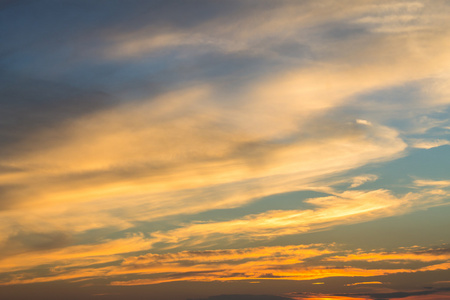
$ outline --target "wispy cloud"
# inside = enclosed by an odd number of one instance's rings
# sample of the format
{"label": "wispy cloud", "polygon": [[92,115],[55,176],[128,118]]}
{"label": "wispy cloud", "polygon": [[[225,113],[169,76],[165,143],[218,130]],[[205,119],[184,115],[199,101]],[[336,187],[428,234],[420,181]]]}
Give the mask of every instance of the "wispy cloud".
{"label": "wispy cloud", "polygon": [[450,181],[448,180],[432,180],[416,179],[418,180],[414,180],[414,184],[418,186],[429,186],[442,187],[442,188],[450,186]]}
{"label": "wispy cloud", "polygon": [[404,214],[409,210],[417,209],[416,205],[424,207],[445,204],[447,193],[442,194],[426,193],[422,195],[410,193],[401,198],[397,198],[384,189],[374,191],[349,191],[333,196],[309,199],[306,202],[315,206],[315,209],[276,211],[270,211],[259,214],[246,216],[245,218],[221,222],[208,222],[192,224],[166,232],[156,232],[151,235],[160,242],[176,245],[180,243],[192,243],[197,245],[215,238],[220,239],[226,237],[230,239],[269,239],[277,236],[304,233],[328,228],[342,224],[352,224],[382,217]]}
{"label": "wispy cloud", "polygon": [[[240,206],[262,196],[295,190],[321,176],[337,173],[375,161],[392,159],[400,155],[406,146],[395,129],[379,125],[374,121],[370,127],[358,117],[354,123],[341,120],[331,121],[325,116],[360,94],[397,85],[442,73],[446,69],[447,53],[438,50],[446,47],[448,41],[443,36],[430,34],[426,46],[420,40],[411,47],[403,47],[411,37],[370,39],[363,47],[354,47],[355,64],[348,64],[346,47],[335,47],[336,53],[329,57],[312,42],[311,47],[327,59],[319,63],[284,66],[273,72],[260,74],[242,83],[234,93],[224,93],[219,81],[209,80],[177,91],[122,104],[72,115],[60,127],[43,129],[17,143],[1,165],[14,171],[4,172],[1,178],[5,207],[16,206],[34,213],[5,212],[4,217],[25,227],[30,214],[56,220],[69,230],[77,228],[76,232],[115,225],[122,229],[132,226],[131,221],[170,215],[193,213],[213,209]],[[193,26],[168,26],[153,32],[152,26],[116,27],[106,35],[114,40],[113,45],[104,43],[105,49],[121,55],[141,58],[156,49],[170,49],[191,43],[196,49],[210,43],[215,46],[209,51],[224,51],[226,41],[246,46],[229,46],[234,52],[247,51],[286,28],[286,40],[304,29],[329,23],[329,17],[346,23],[349,17],[373,11],[367,4],[353,8],[338,4],[328,7],[317,6],[313,2],[305,4],[317,13],[293,18],[297,3],[273,9],[262,6],[253,11],[254,18],[247,18],[247,13],[239,14],[239,27],[227,24],[227,17],[200,21]],[[404,10],[412,14],[423,8],[424,4],[405,3],[394,7],[375,6],[379,12]],[[234,190],[228,185],[235,184],[239,193],[222,197],[223,189]],[[110,210],[119,210],[125,206],[126,216],[111,215]],[[11,224],[4,229],[4,240],[13,235]],[[184,194],[187,189],[195,201],[187,201],[176,193]],[[257,25],[264,16],[271,19],[263,29]],[[373,49],[391,49],[387,58]],[[95,221],[89,217],[89,211],[101,217]],[[245,192],[249,186],[257,186],[252,192]],[[443,21],[436,20],[431,26],[438,26]],[[206,192],[209,200],[200,201]],[[107,209],[102,208],[106,200],[109,204]],[[73,211],[78,211],[75,218],[70,216]],[[62,212],[64,217],[52,218]],[[267,182],[275,182],[267,188]]]}
{"label": "wispy cloud", "polygon": [[422,149],[429,149],[445,145],[450,145],[450,141],[441,139],[430,140],[428,139],[417,139],[412,141],[412,147]]}
{"label": "wispy cloud", "polygon": [[403,261],[418,261],[422,262],[445,261],[450,260],[450,250],[446,248],[443,249],[423,250],[422,251],[418,250],[412,251],[412,248],[407,251],[403,250],[402,252],[383,252],[361,253],[351,254],[344,256],[338,256],[327,258],[327,260],[334,261],[356,261],[358,260],[370,262],[383,261],[390,261],[394,262]]}
{"label": "wispy cloud", "polygon": [[291,293],[292,297],[299,300],[309,299],[322,300],[332,299],[341,300],[348,300],[383,299],[396,299],[419,300],[431,300],[433,299],[446,300],[450,298],[450,294],[447,289],[443,288],[444,289],[436,288],[438,289],[431,288],[427,289],[417,289],[397,292],[389,291],[383,292],[353,293],[319,294],[311,295],[307,293]]}
{"label": "wispy cloud", "polygon": [[148,250],[151,246],[151,241],[147,240],[140,235],[127,238],[108,241],[100,244],[82,245],[72,246],[54,250],[46,250],[21,253],[0,259],[1,265],[0,272],[8,272],[27,269],[42,265],[55,265],[62,267],[84,266],[109,262],[115,261],[120,259],[119,254]]}
{"label": "wispy cloud", "polygon": [[346,284],[346,286],[350,286],[363,285],[374,285],[383,284],[382,282],[378,281],[368,281],[366,282],[359,282],[348,284]]}
{"label": "wispy cloud", "polygon": [[[9,279],[3,281],[1,285],[22,284],[63,280],[84,280],[107,277],[111,279],[111,285],[127,286],[156,284],[166,282],[189,281],[199,281],[203,282],[244,280],[248,281],[261,280],[287,280],[302,281],[333,277],[350,278],[361,278],[385,276],[390,274],[431,272],[435,271],[448,270],[450,266],[447,248],[430,249],[404,248],[395,252],[375,251],[369,253],[353,252],[348,250],[346,255],[335,255],[343,252],[335,245],[323,245],[317,244],[293,246],[281,246],[235,249],[186,251],[160,254],[148,254],[124,258],[118,255],[116,261],[120,259],[120,264],[116,262],[112,265],[95,267],[95,264],[108,263],[97,258],[107,258],[108,253],[120,254],[126,251],[138,251],[143,245],[136,247],[130,246],[126,249],[110,247],[113,243],[106,243],[102,245],[94,245],[86,251],[75,248],[71,251],[66,251],[52,263],[57,263],[46,276],[37,276],[29,271],[25,273],[17,273]],[[380,261],[389,263],[399,261],[421,261],[425,266],[401,264],[392,264],[387,267],[380,267]],[[347,286],[382,284],[378,280],[351,282]],[[77,264],[77,259],[82,253],[87,252],[92,259],[81,264]],[[374,264],[373,266],[359,267],[351,265],[359,261],[363,261]],[[126,275],[127,280],[119,280]],[[46,256],[40,255],[40,260]]]}
{"label": "wispy cloud", "polygon": [[364,183],[374,181],[378,179],[378,176],[371,174],[366,174],[368,175],[363,175],[357,176],[352,179],[352,183],[349,188],[353,188],[358,187],[364,184]]}

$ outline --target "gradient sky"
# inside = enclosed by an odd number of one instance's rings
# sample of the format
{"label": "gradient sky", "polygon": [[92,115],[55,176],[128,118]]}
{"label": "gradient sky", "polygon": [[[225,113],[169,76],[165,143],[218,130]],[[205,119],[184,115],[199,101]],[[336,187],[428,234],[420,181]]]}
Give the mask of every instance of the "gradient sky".
{"label": "gradient sky", "polygon": [[0,299],[35,299],[264,300],[360,300],[365,299],[444,300],[450,297],[450,0],[419,1],[243,0],[114,1],[110,0],[11,0],[0,3]]}

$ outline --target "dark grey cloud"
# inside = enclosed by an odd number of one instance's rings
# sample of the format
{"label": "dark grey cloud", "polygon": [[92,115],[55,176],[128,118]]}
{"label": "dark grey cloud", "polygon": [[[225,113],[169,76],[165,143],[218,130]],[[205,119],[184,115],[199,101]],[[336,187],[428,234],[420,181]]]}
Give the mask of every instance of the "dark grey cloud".
{"label": "dark grey cloud", "polygon": [[[207,39],[218,39],[208,30],[226,28],[232,24],[240,24],[244,27],[248,26],[247,21],[252,20],[258,23],[258,13],[280,6],[269,2],[239,1],[226,1],[214,2],[201,0],[189,1],[139,1],[115,2],[113,6],[109,1],[53,1],[21,1],[15,4],[8,2],[0,12],[0,34],[2,41],[0,48],[0,67],[30,74],[36,77],[41,76],[92,87],[98,85],[130,85],[144,87],[150,83],[142,81],[144,77],[156,76],[155,80],[165,82],[208,78],[212,75],[219,76],[225,73],[230,75],[230,69],[246,73],[257,65],[267,65],[261,60],[250,62],[252,56],[262,48],[271,48],[274,53],[299,58],[311,56],[308,46],[292,41],[286,42],[277,38],[264,41],[253,49],[244,50],[247,54],[225,55],[221,58],[220,50],[205,51],[205,44],[199,52],[198,46],[175,46],[168,50],[164,49],[156,54],[133,62],[133,58],[116,61],[105,58],[105,51],[114,46],[116,37],[143,39],[171,32],[181,32],[188,33],[185,38],[188,45],[192,34],[200,33]],[[233,42],[233,35],[226,35],[225,40]],[[285,1],[286,4],[295,5],[294,1]],[[190,59],[186,61],[186,52]]]}
{"label": "dark grey cloud", "polygon": [[423,254],[438,255],[442,255],[449,254],[450,252],[450,247],[444,247],[447,245],[445,245],[442,247],[418,251],[413,252],[413,253],[418,254]]}
{"label": "dark grey cloud", "polygon": [[[17,5],[19,1],[20,2],[22,1],[12,0],[4,0],[0,2],[0,10],[7,8],[12,5]],[[23,0],[22,2],[24,2]]]}
{"label": "dark grey cloud", "polygon": [[[49,0],[45,1],[17,1],[18,3],[7,2],[1,7],[0,32],[3,42],[0,48],[0,55],[4,55],[3,60],[0,56],[1,62],[10,64],[16,58],[25,57],[32,61],[37,50],[40,55],[39,59],[46,58],[50,59],[62,53],[45,53],[41,51],[51,48],[59,48],[58,52],[70,53],[70,49],[64,48],[64,44],[69,44],[77,50],[84,48],[94,48],[98,45],[97,41],[106,41],[102,38],[116,35],[141,32],[154,33],[160,30],[175,29],[190,29],[210,20],[224,17],[228,21],[237,17],[242,18],[249,12],[264,8],[271,7],[267,4],[258,4],[252,1],[230,1],[216,2],[197,0],[188,2],[177,0],[165,1],[157,0],[145,1],[135,0],[124,2],[116,2],[112,6],[110,1],[103,0],[97,1],[72,1],[68,0],[60,1]],[[13,63],[20,64],[20,60]],[[80,47],[76,47],[78,43]]]}
{"label": "dark grey cloud", "polygon": [[231,294],[229,295],[221,295],[211,296],[207,298],[200,298],[202,299],[196,298],[198,299],[189,298],[186,300],[291,300],[291,298],[281,297],[283,296],[267,295],[258,295],[238,294]]}
{"label": "dark grey cloud", "polygon": [[[2,184],[4,185],[0,185],[0,211],[12,208],[16,203],[17,205],[17,198],[19,198],[21,193],[23,189],[23,186],[18,184]],[[0,168],[0,174],[5,173],[12,173],[8,171],[8,172],[2,171]]]}
{"label": "dark grey cloud", "polygon": [[20,244],[24,249],[33,251],[46,250],[65,247],[71,243],[72,239],[71,235],[65,232],[56,231],[52,232],[20,232],[16,235],[10,238],[8,243],[16,244],[18,245]]}
{"label": "dark grey cloud", "polygon": [[78,117],[113,105],[115,102],[112,97],[100,91],[85,90],[62,83],[43,80],[21,75],[14,73],[3,71],[0,76],[0,152],[3,157],[9,153],[17,151],[17,149],[8,147],[26,140],[42,130],[56,128],[59,124]]}
{"label": "dark grey cloud", "polygon": [[[57,143],[61,137],[56,134],[58,128],[64,124],[82,116],[113,106],[117,103],[115,98],[101,91],[95,90],[88,90],[72,86],[63,82],[58,82],[40,79],[0,69],[0,175],[7,176],[16,176],[23,172],[30,171],[10,164],[9,158],[29,153],[36,149],[49,146],[53,143]],[[34,193],[28,187],[19,184],[5,183],[0,186],[0,210],[9,208],[19,203],[20,198]],[[45,132],[55,132],[46,140],[44,146],[38,136]]]}
{"label": "dark grey cloud", "polygon": [[[368,297],[373,300],[389,300],[400,299],[409,297],[414,296],[422,296],[431,295],[443,292],[447,292],[450,291],[450,287],[439,288],[431,287],[422,287],[422,289],[413,291],[402,291],[383,293],[370,292],[364,293],[340,293],[326,294],[330,296],[347,297],[353,297],[357,298],[362,297]],[[306,292],[295,293],[295,296],[305,297],[307,300],[311,294]]]}
{"label": "dark grey cloud", "polygon": [[400,292],[382,293],[369,293],[347,294],[335,294],[335,296],[367,296],[374,300],[382,300],[399,299],[408,297],[413,296],[419,296],[430,295],[435,294],[441,292],[445,292],[450,291],[450,287],[446,288],[431,288],[429,287],[425,289],[418,291],[404,291]]}

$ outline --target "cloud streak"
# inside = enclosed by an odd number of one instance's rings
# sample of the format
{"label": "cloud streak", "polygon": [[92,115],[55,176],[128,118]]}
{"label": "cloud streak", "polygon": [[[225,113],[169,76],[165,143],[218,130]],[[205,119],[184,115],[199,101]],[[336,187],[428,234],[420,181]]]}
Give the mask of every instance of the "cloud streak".
{"label": "cloud streak", "polygon": [[[137,246],[128,245],[128,249],[111,247],[114,242],[91,246],[91,248],[75,247],[70,251],[59,252],[60,256],[56,262],[71,259],[72,263],[52,268],[50,273],[46,277],[32,276],[18,273],[13,279],[3,281],[1,285],[24,284],[65,280],[85,280],[99,278],[116,278],[132,276],[136,279],[118,280],[112,280],[110,285],[119,286],[151,285],[167,282],[190,281],[208,282],[215,281],[266,280],[284,280],[305,281],[333,277],[350,278],[354,277],[363,278],[386,276],[393,274],[411,274],[446,270],[450,268],[447,248],[435,249],[423,249],[419,251],[412,248],[389,253],[381,251],[369,253],[348,253],[344,256],[333,255],[342,252],[336,245],[322,245],[318,244],[291,246],[280,246],[234,249],[187,251],[159,254],[148,254],[123,258],[117,257],[121,262],[112,266],[92,267],[96,264],[108,262],[100,259],[96,261],[99,257],[108,258],[107,254],[119,254],[129,250],[138,251],[143,246],[141,237],[133,237],[127,242],[133,242]],[[426,265],[421,267],[395,264],[387,268],[381,268],[377,265],[362,267],[352,266],[347,263],[362,261],[373,263],[382,261],[391,263],[397,261],[420,261]],[[92,260],[84,264],[77,264],[77,260],[82,252],[91,255]],[[381,282],[373,280],[367,280],[346,284],[350,286],[380,284]]]}
{"label": "cloud streak", "polygon": [[219,239],[226,236],[232,239],[269,239],[284,235],[290,235],[316,231],[342,224],[351,224],[368,221],[382,217],[392,216],[406,213],[409,210],[417,209],[417,205],[425,205],[430,207],[445,204],[448,193],[443,194],[430,192],[422,195],[410,193],[401,198],[395,197],[385,190],[366,191],[349,191],[333,196],[308,199],[304,202],[314,205],[316,209],[300,210],[270,211],[256,215],[250,215],[245,218],[221,222],[209,222],[189,225],[166,232],[160,232],[151,234],[160,242],[177,245],[182,242],[193,243],[197,245],[215,238]]}
{"label": "cloud streak", "polygon": [[[393,250],[342,250],[326,243],[303,246],[272,246],[283,239],[391,217],[406,223],[410,213],[448,206],[450,183],[445,172],[417,170],[412,174],[389,169],[389,162],[413,154],[430,164],[439,164],[431,154],[448,151],[448,122],[450,53],[449,4],[445,1],[299,1],[262,2],[246,1],[196,1],[195,5],[182,1],[131,1],[127,4],[99,2],[66,4],[27,2],[0,5],[0,35],[5,38],[0,48],[0,266],[2,285],[104,279],[112,286],[128,286],[187,281],[212,282],[274,280],[308,281],[313,279],[358,277],[361,281],[341,284],[348,289],[367,288],[394,274],[434,273],[448,270],[448,251],[408,248]],[[324,193],[304,199],[293,193],[306,191]],[[430,296],[425,293],[405,297]],[[373,294],[352,295],[365,298]]]}

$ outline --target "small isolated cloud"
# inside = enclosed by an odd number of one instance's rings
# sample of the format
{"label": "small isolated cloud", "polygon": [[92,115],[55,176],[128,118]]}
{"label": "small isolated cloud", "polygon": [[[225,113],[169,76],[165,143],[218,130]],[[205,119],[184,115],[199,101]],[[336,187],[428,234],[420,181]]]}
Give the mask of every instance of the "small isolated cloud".
{"label": "small isolated cloud", "polygon": [[378,179],[378,177],[377,175],[369,174],[365,174],[367,175],[363,175],[357,176],[352,179],[352,183],[349,188],[353,188],[358,187],[364,184],[364,183],[374,181]]}
{"label": "small isolated cloud", "polygon": [[376,285],[383,284],[382,282],[378,281],[370,281],[366,282],[358,282],[347,284],[345,285],[348,286],[365,285]]}
{"label": "small isolated cloud", "polygon": [[[430,249],[402,248],[392,252],[374,251],[370,253],[340,250],[335,244],[328,245],[317,244],[213,250],[185,251],[160,254],[149,253],[144,255],[123,257],[125,252],[143,250],[139,245],[126,249],[114,249],[112,242],[86,249],[73,248],[69,253],[64,252],[52,260],[46,258],[45,262],[53,265],[44,277],[35,271],[17,272],[13,277],[2,280],[1,285],[24,284],[65,280],[83,280],[109,277],[113,286],[133,286],[185,281],[202,282],[214,282],[241,281],[252,282],[266,280],[283,280],[300,281],[319,280],[324,278],[335,277],[362,278],[385,276],[390,274],[432,272],[450,269],[449,252],[447,248]],[[378,280],[367,279],[347,286],[379,284]],[[113,265],[97,267],[94,264],[107,263],[112,253],[116,258]],[[42,255],[26,259],[40,260],[46,257]],[[90,255],[91,261],[87,263],[86,254]],[[361,267],[361,261],[371,264]],[[413,262],[421,262],[421,267]],[[402,264],[394,263],[399,261],[406,262]],[[323,284],[323,282],[316,282],[313,284]],[[55,252],[47,254],[51,257]],[[129,242],[138,242],[130,239]]]}
{"label": "small isolated cloud", "polygon": [[42,265],[51,265],[63,268],[77,266],[87,266],[102,263],[116,261],[121,259],[120,254],[141,251],[151,248],[152,244],[150,240],[144,238],[143,235],[135,235],[125,238],[106,241],[102,243],[86,245],[78,245],[55,249],[46,249],[6,256],[0,258],[0,272],[8,272],[28,269]]}
{"label": "small isolated cloud", "polygon": [[356,122],[358,124],[369,126],[373,125],[372,124],[372,123],[366,120],[362,119],[357,119]]}

